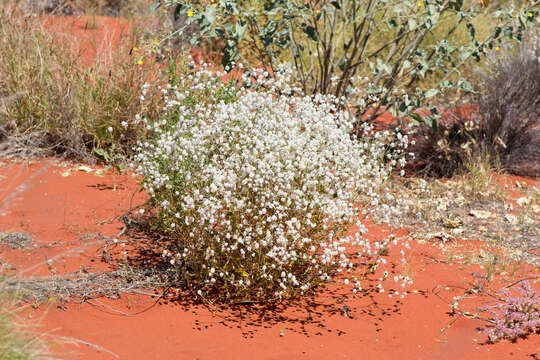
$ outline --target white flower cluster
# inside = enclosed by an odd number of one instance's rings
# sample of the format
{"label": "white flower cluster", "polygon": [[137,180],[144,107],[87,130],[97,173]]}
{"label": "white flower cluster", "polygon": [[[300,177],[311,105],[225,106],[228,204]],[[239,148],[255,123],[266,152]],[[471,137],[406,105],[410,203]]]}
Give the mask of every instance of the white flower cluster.
{"label": "white flower cluster", "polygon": [[[331,278],[333,269],[352,269],[351,248],[361,256],[378,257],[378,246],[363,238],[365,231],[354,203],[359,194],[370,196],[375,207],[385,199],[379,199],[380,189],[396,162],[383,163],[388,141],[382,133],[363,142],[351,136],[352,122],[347,112],[338,109],[339,100],[325,96],[310,97],[293,95],[296,90],[289,87],[290,72],[284,71],[273,79],[261,71],[253,71],[242,80],[256,83],[261,90],[255,91],[239,86],[234,88],[215,80],[215,74],[204,68],[183,79],[179,87],[170,87],[163,92],[167,100],[163,118],[153,122],[154,141],[139,143],[133,165],[134,171],[142,176],[142,184],[160,211],[160,225],[176,242],[176,246],[164,252],[164,257],[184,271],[187,279],[203,293],[219,289],[231,297],[266,299],[304,292]],[[351,224],[356,224],[360,231],[346,235]]]}

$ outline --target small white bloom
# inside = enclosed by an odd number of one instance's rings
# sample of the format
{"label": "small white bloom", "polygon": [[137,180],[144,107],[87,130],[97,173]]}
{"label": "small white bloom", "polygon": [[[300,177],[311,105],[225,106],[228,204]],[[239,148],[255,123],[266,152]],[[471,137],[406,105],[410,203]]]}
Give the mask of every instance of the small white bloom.
{"label": "small white bloom", "polygon": [[[314,277],[329,281],[328,267],[339,265],[338,272],[354,270],[346,252],[351,245],[359,255],[374,260],[379,252],[392,244],[392,240],[376,244],[362,236],[368,231],[360,222],[359,215],[377,215],[384,221],[399,217],[400,199],[385,192],[384,183],[393,171],[387,164],[402,165],[400,146],[408,140],[406,135],[398,141],[395,134],[376,132],[368,125],[364,125],[365,140],[350,139],[353,120],[346,111],[338,110],[343,100],[327,95],[304,96],[292,84],[293,71],[282,65],[275,78],[261,70],[254,70],[242,79],[250,85],[264,85],[265,91],[247,90],[248,86],[231,90],[215,79],[217,75],[206,66],[197,66],[193,73],[181,78],[179,86],[163,93],[166,104],[164,117],[142,121],[155,135],[151,140],[138,143],[132,168],[143,178],[142,185],[162,213],[164,221],[177,231],[185,247],[180,250],[182,258],[212,269],[201,275],[198,286],[212,284],[219,273],[220,286],[249,286],[262,280],[276,283],[271,292],[280,295],[292,288],[306,290],[312,286],[308,279]],[[250,279],[238,279],[237,273],[229,274],[224,259],[232,258],[249,270]],[[353,206],[358,194],[363,194],[373,206],[360,212]],[[339,225],[358,223],[358,235],[341,234]],[[313,270],[308,274],[297,273],[292,266],[302,259]],[[381,160],[389,144],[399,150],[384,164]],[[192,104],[191,99],[198,98],[204,92],[206,101]],[[377,264],[385,265],[386,259],[378,259]],[[134,121],[142,120],[138,114]],[[221,94],[227,94],[226,102]]]}

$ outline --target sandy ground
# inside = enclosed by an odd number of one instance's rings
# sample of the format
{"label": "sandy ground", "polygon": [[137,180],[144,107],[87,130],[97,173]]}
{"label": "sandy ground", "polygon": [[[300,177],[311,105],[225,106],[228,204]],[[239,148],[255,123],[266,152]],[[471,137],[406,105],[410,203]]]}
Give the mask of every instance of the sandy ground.
{"label": "sandy ground", "polygon": [[[407,268],[414,281],[409,295],[401,301],[373,291],[374,283],[366,279],[365,292],[357,297],[338,286],[330,286],[310,299],[273,308],[247,306],[217,310],[194,302],[189,293],[157,300],[146,296],[123,296],[119,299],[96,299],[86,302],[51,303],[28,311],[27,318],[32,322],[38,319],[41,330],[65,337],[75,338],[96,345],[66,344],[58,350],[69,359],[115,359],[109,351],[124,359],[437,359],[533,359],[540,355],[540,335],[532,335],[515,343],[486,344],[487,337],[476,329],[486,326],[482,321],[459,317],[445,332],[440,331],[456,318],[449,315],[451,299],[462,294],[474,284],[473,272],[483,272],[478,265],[447,264],[436,260],[445,258],[434,241],[426,244],[414,244],[409,254]],[[36,243],[18,250],[2,245],[2,261],[11,265],[11,271],[25,277],[50,275],[52,268],[58,275],[82,269],[91,273],[110,269],[109,265],[102,261],[100,236],[116,236],[124,224],[120,221],[99,225],[104,220],[120,215],[129,208],[131,196],[138,186],[130,175],[119,175],[81,164],[63,163],[57,160],[46,159],[27,162],[4,162],[0,167],[0,229],[4,232],[28,234]],[[490,288],[497,289],[513,280],[536,273],[531,266],[524,265],[512,275],[498,276],[490,284]],[[487,302],[486,298],[472,296],[461,303],[463,309],[470,310]],[[389,233],[385,226],[368,224],[371,238],[381,238]],[[461,245],[469,248],[481,248],[483,243],[469,241]],[[390,251],[389,262],[398,263],[396,251]],[[145,200],[144,194],[138,194],[133,200],[134,205]],[[343,305],[350,309],[344,317]],[[406,230],[399,230],[397,236],[406,234]],[[396,265],[396,271],[404,271]]]}

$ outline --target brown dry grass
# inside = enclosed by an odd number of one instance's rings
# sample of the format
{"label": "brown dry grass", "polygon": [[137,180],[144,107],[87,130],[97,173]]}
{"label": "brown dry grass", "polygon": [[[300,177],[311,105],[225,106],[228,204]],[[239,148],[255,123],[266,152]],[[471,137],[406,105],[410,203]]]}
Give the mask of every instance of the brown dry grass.
{"label": "brown dry grass", "polygon": [[[162,78],[162,68],[157,66],[155,57],[148,56],[141,66],[134,57],[126,57],[133,44],[144,44],[150,42],[143,30],[144,22],[134,23],[128,38],[107,51],[101,51],[99,57],[91,67],[80,65],[79,55],[73,51],[75,43],[53,36],[54,29],[46,29],[39,17],[27,16],[17,7],[4,7],[0,14],[0,61],[3,65],[0,69],[0,142],[5,142],[0,147],[3,156],[24,155],[42,155],[61,154],[88,161],[93,161],[92,149],[97,148],[107,149],[114,144],[121,154],[128,154],[142,129],[132,128],[121,137],[119,129],[123,121],[129,122],[139,113],[155,117],[161,106],[161,95],[154,93],[146,96],[145,109],[141,105],[139,99],[142,86],[145,82]],[[113,129],[112,133],[106,131],[109,127]]]}
{"label": "brown dry grass", "polygon": [[[411,236],[418,241],[439,244],[452,244],[455,239],[483,241],[496,252],[500,250],[504,252],[504,258],[512,262],[524,262],[538,265],[540,255],[534,251],[540,248],[540,210],[538,206],[540,198],[539,188],[519,183],[519,187],[499,184],[500,176],[490,170],[486,164],[482,166],[477,164],[474,168],[454,178],[443,181],[436,179],[399,178],[393,179],[389,185],[390,192],[394,194],[403,209],[407,209],[403,215],[395,219],[394,226],[412,228]],[[516,202],[516,191],[521,194]]]}

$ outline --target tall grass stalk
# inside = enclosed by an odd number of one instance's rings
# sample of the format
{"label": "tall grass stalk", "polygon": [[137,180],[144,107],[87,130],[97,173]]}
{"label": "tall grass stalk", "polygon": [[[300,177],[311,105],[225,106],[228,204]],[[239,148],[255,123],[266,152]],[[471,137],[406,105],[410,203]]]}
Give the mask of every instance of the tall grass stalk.
{"label": "tall grass stalk", "polygon": [[[77,159],[92,160],[92,149],[97,148],[109,148],[116,143],[116,150],[128,154],[141,129],[133,128],[120,134],[120,126],[142,112],[151,114],[161,107],[159,97],[147,98],[143,110],[139,99],[142,86],[148,81],[159,78],[161,69],[144,46],[146,41],[140,27],[135,22],[132,30],[113,47],[103,44],[103,49],[97,49],[100,44],[89,44],[96,49],[81,49],[75,53],[75,43],[60,35],[60,30],[53,25],[47,28],[39,17],[26,16],[16,7],[7,7],[0,11],[0,108],[0,142],[11,137],[20,137],[39,132],[38,146],[47,149],[45,155],[60,153]],[[83,65],[81,57],[85,52],[101,54],[88,66]],[[137,45],[143,50],[136,52],[130,50]]]}

